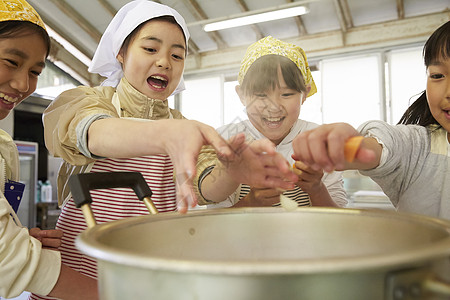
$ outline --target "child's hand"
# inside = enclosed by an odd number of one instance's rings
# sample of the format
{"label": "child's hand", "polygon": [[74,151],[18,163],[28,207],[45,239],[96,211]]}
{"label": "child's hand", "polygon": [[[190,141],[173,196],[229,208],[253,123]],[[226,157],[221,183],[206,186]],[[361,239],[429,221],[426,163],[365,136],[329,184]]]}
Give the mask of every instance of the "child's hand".
{"label": "child's hand", "polygon": [[270,207],[275,204],[280,202],[280,195],[283,191],[279,189],[261,188],[251,188],[250,193],[248,194],[232,207]]}
{"label": "child's hand", "polygon": [[42,230],[38,228],[33,228],[29,230],[29,234],[35,238],[39,240],[44,248],[53,248],[58,249],[61,245],[61,239],[63,235],[63,231],[55,229],[53,230]]}
{"label": "child's hand", "polygon": [[267,139],[246,142],[240,135],[230,139],[229,144],[236,154],[232,157],[219,157],[224,169],[235,182],[244,183],[253,187],[266,188],[274,188],[291,189],[295,186],[293,183],[297,181],[297,177],[290,169],[289,164],[285,158],[279,153],[275,151],[275,146]]}
{"label": "child's hand", "polygon": [[315,170],[300,161],[296,161],[294,164],[295,167],[293,169],[294,173],[298,176],[298,180],[295,184],[300,187],[300,188],[311,196],[319,192],[324,186],[322,182],[322,178],[324,174],[323,169]]}
{"label": "child's hand", "polygon": [[294,154],[291,156],[296,160],[300,161],[317,171],[323,169],[327,172],[331,172],[334,170],[342,170],[350,168],[374,168],[378,163],[377,159],[381,151],[381,147],[372,142],[366,147],[363,140],[363,146],[356,153],[355,162],[353,164],[346,162],[344,152],[346,141],[351,137],[360,135],[359,132],[350,125],[345,123],[335,123],[320,126],[312,130],[301,133],[293,140],[293,146]]}
{"label": "child's hand", "polygon": [[214,128],[205,124],[196,121],[186,120],[170,120],[166,132],[164,132],[165,141],[164,148],[164,152],[168,154],[172,160],[176,174],[177,200],[177,205],[179,213],[186,213],[188,207],[193,207],[198,203],[193,188],[193,178],[195,175],[197,158],[201,148],[204,145],[211,145],[217,151],[218,155],[225,157],[234,157],[233,151],[226,141],[218,134]]}

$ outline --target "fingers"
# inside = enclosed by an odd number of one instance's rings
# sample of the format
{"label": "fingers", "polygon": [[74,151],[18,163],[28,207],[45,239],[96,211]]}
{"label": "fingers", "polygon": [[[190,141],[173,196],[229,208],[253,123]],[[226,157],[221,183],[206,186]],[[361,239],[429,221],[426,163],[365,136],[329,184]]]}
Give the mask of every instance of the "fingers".
{"label": "fingers", "polygon": [[275,146],[270,140],[266,139],[263,139],[259,140],[255,140],[250,142],[249,144],[254,152],[259,153],[269,154],[270,155],[275,154],[276,150],[276,148]]}
{"label": "fingers", "polygon": [[280,189],[268,188],[252,188],[253,191],[255,196],[258,197],[270,198],[275,197],[279,197],[279,195],[284,191]]}
{"label": "fingers", "polygon": [[42,230],[39,228],[32,228],[30,229],[29,230],[29,234],[34,237],[37,238],[39,237],[39,232]]}
{"label": "fingers", "polygon": [[363,163],[368,163],[373,162],[376,158],[376,154],[373,150],[364,148],[360,148],[358,152],[356,154],[355,158],[359,161]]}
{"label": "fingers", "polygon": [[39,233],[40,236],[44,238],[54,238],[58,239],[62,238],[63,234],[63,231],[61,230],[53,229],[51,230],[41,230]]}
{"label": "fingers", "polygon": [[252,188],[253,197],[252,204],[254,206],[271,206],[279,202],[280,198],[279,199],[281,192],[282,194],[282,190],[278,189],[263,188],[263,189],[256,188]]}
{"label": "fingers", "polygon": [[61,239],[53,238],[42,238],[41,242],[43,246],[43,247],[50,248],[58,248],[60,247],[62,243]]}
{"label": "fingers", "polygon": [[57,248],[61,246],[61,239],[64,233],[60,230],[42,230],[38,228],[33,228],[29,230],[30,235],[37,239],[42,243],[43,247],[50,248]]}
{"label": "fingers", "polygon": [[188,210],[189,207],[195,207],[197,204],[197,199],[194,192],[193,187],[193,175],[189,176],[188,174],[184,173],[176,174],[177,203],[177,209],[179,213],[185,214]]}
{"label": "fingers", "polygon": [[293,158],[296,160],[300,160],[315,170],[319,170],[322,168],[329,173],[335,169],[341,170],[345,168],[345,164],[344,149],[345,141],[351,137],[359,134],[353,127],[348,124],[342,123],[321,125],[318,128],[305,132],[297,136],[293,141],[294,153]]}
{"label": "fingers", "polygon": [[[213,127],[198,122],[198,127],[204,139],[202,145],[210,145],[217,151],[218,155],[227,157],[229,156],[233,156],[233,150],[229,143],[222,138]],[[245,141],[245,134],[240,134],[236,138],[234,142],[238,143]]]}
{"label": "fingers", "polygon": [[335,163],[331,155],[339,154],[337,150],[340,146],[335,143],[339,143],[338,136],[333,135],[333,133],[326,130],[324,127],[323,130],[318,130],[310,133],[308,136],[307,144],[309,144],[310,161],[303,161],[309,164],[313,170],[319,170],[322,168],[328,172],[331,172],[334,168]]}
{"label": "fingers", "polygon": [[294,182],[298,181],[297,180],[297,176],[291,171],[289,164],[285,158],[279,153],[275,153],[275,155],[263,154],[259,156],[258,161],[261,165],[261,171],[253,174],[252,183],[251,185],[258,187],[274,188],[291,189],[295,187]]}

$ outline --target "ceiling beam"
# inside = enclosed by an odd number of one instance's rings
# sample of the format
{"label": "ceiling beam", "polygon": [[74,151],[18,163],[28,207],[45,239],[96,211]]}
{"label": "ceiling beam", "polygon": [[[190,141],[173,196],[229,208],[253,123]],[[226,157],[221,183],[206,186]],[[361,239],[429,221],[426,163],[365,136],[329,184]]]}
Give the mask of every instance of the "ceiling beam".
{"label": "ceiling beam", "polygon": [[343,14],[346,24],[347,28],[352,28],[353,26],[354,28],[352,15],[347,0],[337,0],[341,3],[340,4]]}
{"label": "ceiling beam", "polygon": [[69,52],[60,44],[55,40],[51,37],[51,50],[49,55],[48,60],[58,65],[58,62],[63,62],[66,67],[60,67],[64,71],[79,81],[85,81],[81,83],[86,83],[91,86],[95,86],[100,84],[104,79],[99,75],[88,72],[88,67],[77,58]]}
{"label": "ceiling beam", "polygon": [[[301,16],[298,16],[294,17],[295,22],[296,22],[299,33],[300,36],[306,35],[307,33],[306,27],[305,27],[302,19]],[[291,3],[294,1],[292,0],[287,0],[287,3]]]}
{"label": "ceiling beam", "polygon": [[52,21],[43,14],[40,14],[41,17],[46,25],[47,25],[54,31],[68,42],[71,44],[76,48],[82,53],[89,58],[92,59],[93,54],[88,50],[83,45],[79,43],[74,39],[70,37],[71,36],[67,34],[60,29],[63,28],[59,26]]}
{"label": "ceiling beam", "polygon": [[[256,35],[256,39],[258,40],[264,37],[264,35],[260,28],[260,27],[255,24],[251,24],[250,26],[255,33]],[[245,1],[243,0],[236,0],[236,2],[240,8],[242,12],[248,12],[249,10],[249,9]]]}
{"label": "ceiling beam", "polygon": [[106,0],[96,0],[111,14],[112,18],[117,12],[117,10]]}
{"label": "ceiling beam", "polygon": [[404,1],[402,0],[398,0],[396,1],[397,3],[397,10],[398,18],[400,19],[404,19],[405,15],[404,14]]}
{"label": "ceiling beam", "polygon": [[341,30],[344,34],[346,33],[348,28],[345,18],[344,14],[344,10],[342,6],[342,4],[340,0],[333,0],[337,17],[341,28]]}
{"label": "ceiling beam", "polygon": [[[422,43],[440,26],[450,19],[450,10],[444,12],[409,18],[376,24],[355,27],[347,29],[346,38],[346,44],[342,40],[342,33],[340,30],[304,36],[285,40],[294,44],[301,45],[310,59],[316,57],[321,57],[359,51],[398,46],[415,43]],[[213,51],[202,53],[202,60],[201,64],[202,68],[197,68],[197,64],[191,61],[189,57],[186,61],[185,68],[185,74],[188,76],[211,72],[226,71],[232,70],[234,72],[239,69],[240,60],[244,55],[247,46],[231,48],[223,51]]]}
{"label": "ceiling beam", "polygon": [[51,0],[54,5],[70,18],[86,32],[98,43],[100,40],[102,34],[90,23],[79,13],[69,5],[66,1],[67,0]]}
{"label": "ceiling beam", "polygon": [[[188,8],[191,12],[197,19],[198,20],[206,20],[209,18],[208,17],[196,0],[183,0]],[[222,38],[219,33],[215,32],[208,32],[208,36],[215,42],[219,49],[223,49],[228,47],[227,43]]]}

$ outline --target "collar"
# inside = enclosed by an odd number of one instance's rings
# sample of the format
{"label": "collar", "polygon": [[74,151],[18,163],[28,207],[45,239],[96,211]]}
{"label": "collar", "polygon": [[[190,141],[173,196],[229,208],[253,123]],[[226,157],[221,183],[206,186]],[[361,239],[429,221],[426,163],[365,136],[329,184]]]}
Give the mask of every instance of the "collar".
{"label": "collar", "polygon": [[121,117],[128,117],[154,120],[161,119],[168,119],[170,116],[170,111],[167,100],[153,99],[148,97],[137,90],[123,77],[116,89],[116,94],[120,102]]}

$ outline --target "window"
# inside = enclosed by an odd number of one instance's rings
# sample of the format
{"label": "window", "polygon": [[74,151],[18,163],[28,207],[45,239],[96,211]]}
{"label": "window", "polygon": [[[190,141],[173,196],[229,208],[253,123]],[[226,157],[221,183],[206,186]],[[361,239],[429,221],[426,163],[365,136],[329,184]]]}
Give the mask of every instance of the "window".
{"label": "window", "polygon": [[39,77],[37,87],[35,93],[52,99],[56,97],[64,91],[75,87],[81,85],[80,83],[65,73],[52,63],[46,60],[46,66],[43,71]]}
{"label": "window", "polygon": [[324,123],[346,122],[356,127],[368,120],[381,119],[381,100],[382,100],[380,88],[380,57],[377,55],[365,55],[335,59],[327,59],[323,60],[321,65],[322,79],[322,93],[323,105],[322,110]]}
{"label": "window", "polygon": [[224,117],[224,124],[236,123],[245,120],[249,118],[246,113],[245,106],[241,103],[240,99],[235,90],[235,87],[238,85],[238,81],[224,82],[224,111],[223,109]]}
{"label": "window", "polygon": [[319,124],[323,123],[322,112],[322,108],[321,85],[321,71],[313,71],[312,76],[316,85],[317,89],[317,93],[311,96],[306,99],[301,107],[299,118],[308,121],[313,122]]}
{"label": "window", "polygon": [[[422,47],[415,46],[410,48],[386,51],[380,50],[373,53],[326,59],[318,61],[319,70],[311,72],[319,92],[308,98],[301,107],[300,118],[309,121],[319,124],[337,122],[346,122],[356,127],[369,120],[380,119],[396,124],[405,110],[425,88],[426,82],[426,75],[422,57]],[[248,119],[245,110],[235,90],[238,81],[224,81],[222,76],[215,76],[206,78],[187,80],[186,85],[187,89],[183,92],[181,110],[186,117],[204,122],[216,128],[223,125]],[[381,60],[386,52],[386,64]]]}
{"label": "window", "polygon": [[415,48],[392,51],[387,54],[389,69],[389,98],[391,107],[390,114],[390,118],[387,120],[392,124],[396,124],[409,106],[426,87],[426,71],[422,57],[422,47]]}
{"label": "window", "polygon": [[222,99],[223,89],[223,81],[221,77],[211,77],[207,78],[190,80],[185,80],[186,90],[183,91],[181,98],[181,111],[186,118],[202,122],[216,128],[223,124],[223,103]]}

